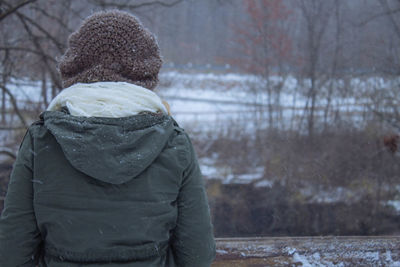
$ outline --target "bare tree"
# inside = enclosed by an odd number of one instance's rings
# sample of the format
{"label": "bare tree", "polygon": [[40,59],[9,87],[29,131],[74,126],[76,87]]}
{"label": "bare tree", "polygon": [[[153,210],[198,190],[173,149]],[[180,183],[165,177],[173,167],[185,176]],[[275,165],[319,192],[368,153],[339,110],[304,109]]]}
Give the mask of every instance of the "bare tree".
{"label": "bare tree", "polygon": [[[237,35],[234,48],[236,52],[236,56],[232,56],[226,60],[246,71],[256,75],[260,78],[258,85],[252,91],[257,109],[256,111],[262,121],[266,106],[268,125],[271,129],[275,127],[275,119],[280,119],[280,97],[284,82],[284,78],[288,72],[283,72],[283,68],[290,61],[292,50],[291,40],[287,31],[286,24],[291,12],[289,8],[285,5],[283,1],[264,1],[244,0],[243,3],[246,9],[247,19],[241,25],[235,28]],[[266,94],[266,103],[259,103],[263,94]],[[278,76],[283,79],[279,81],[273,78]]]}
{"label": "bare tree", "polygon": [[326,104],[324,112],[324,127],[326,128],[328,124],[328,119],[330,111],[331,111],[332,99],[335,87],[337,86],[337,72],[341,54],[343,46],[342,42],[343,26],[344,20],[341,11],[342,2],[338,0],[334,0],[334,20],[335,26],[334,43],[334,49],[332,57],[332,67],[331,67],[329,83],[326,98]]}
{"label": "bare tree", "polygon": [[305,53],[306,57],[305,72],[306,77],[310,80],[310,85],[307,94],[307,100],[305,110],[308,114],[308,134],[312,140],[315,124],[315,114],[318,91],[318,87],[322,84],[318,82],[319,76],[322,72],[321,65],[319,64],[321,57],[322,45],[323,37],[328,25],[332,12],[332,1],[306,0],[302,0],[298,2],[300,10],[305,21],[306,35]]}

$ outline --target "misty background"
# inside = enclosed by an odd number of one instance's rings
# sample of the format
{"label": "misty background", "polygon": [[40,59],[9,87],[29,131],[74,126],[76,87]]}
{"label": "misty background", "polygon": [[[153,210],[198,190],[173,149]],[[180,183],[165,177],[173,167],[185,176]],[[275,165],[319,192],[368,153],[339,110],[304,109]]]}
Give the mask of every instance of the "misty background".
{"label": "misty background", "polygon": [[361,235],[395,235],[400,233],[400,172],[398,148],[400,121],[400,0],[165,0],[161,1],[62,0],[0,0],[0,184],[1,208],[13,162],[27,127],[35,120],[62,88],[56,62],[66,50],[68,35],[78,27],[84,18],[96,11],[108,9],[126,10],[134,14],[157,36],[164,62],[156,92],[171,105],[172,114],[180,125],[190,134],[196,149],[208,192],[216,237],[242,236]]}

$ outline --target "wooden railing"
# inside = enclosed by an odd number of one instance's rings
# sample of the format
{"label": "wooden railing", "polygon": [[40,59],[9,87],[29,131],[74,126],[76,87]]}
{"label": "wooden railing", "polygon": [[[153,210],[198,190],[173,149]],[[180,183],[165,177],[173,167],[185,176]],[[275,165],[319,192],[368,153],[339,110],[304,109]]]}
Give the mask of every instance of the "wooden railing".
{"label": "wooden railing", "polygon": [[217,238],[217,255],[212,267],[218,267],[227,266],[231,267],[240,266],[400,266],[400,236],[336,237],[331,236],[329,237],[273,237],[251,238]]}

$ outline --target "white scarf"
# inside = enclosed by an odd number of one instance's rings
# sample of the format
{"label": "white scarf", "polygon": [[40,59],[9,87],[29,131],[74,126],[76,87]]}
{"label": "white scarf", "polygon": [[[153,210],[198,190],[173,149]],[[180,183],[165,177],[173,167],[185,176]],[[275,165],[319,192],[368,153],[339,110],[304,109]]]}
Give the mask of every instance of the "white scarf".
{"label": "white scarf", "polygon": [[124,117],[138,114],[143,111],[156,112],[161,111],[167,115],[168,112],[159,96],[150,90],[136,85],[124,82],[98,82],[94,83],[77,83],[63,90],[52,100],[47,109],[50,111],[60,110],[63,105],[67,107],[71,115],[89,117]]}

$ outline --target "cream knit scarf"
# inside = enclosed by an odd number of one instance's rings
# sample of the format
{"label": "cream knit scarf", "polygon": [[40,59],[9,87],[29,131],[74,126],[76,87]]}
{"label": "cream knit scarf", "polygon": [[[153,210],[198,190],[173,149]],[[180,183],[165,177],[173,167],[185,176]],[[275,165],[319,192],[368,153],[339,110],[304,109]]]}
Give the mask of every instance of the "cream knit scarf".
{"label": "cream knit scarf", "polygon": [[161,100],[159,96],[151,90],[132,84],[124,82],[97,82],[88,84],[78,83],[73,85],[63,90],[52,100],[47,109],[48,111],[60,110],[63,106],[67,107],[71,115],[89,117],[124,117],[138,114],[143,111],[155,112],[160,111],[169,115],[169,108],[167,103]]}

